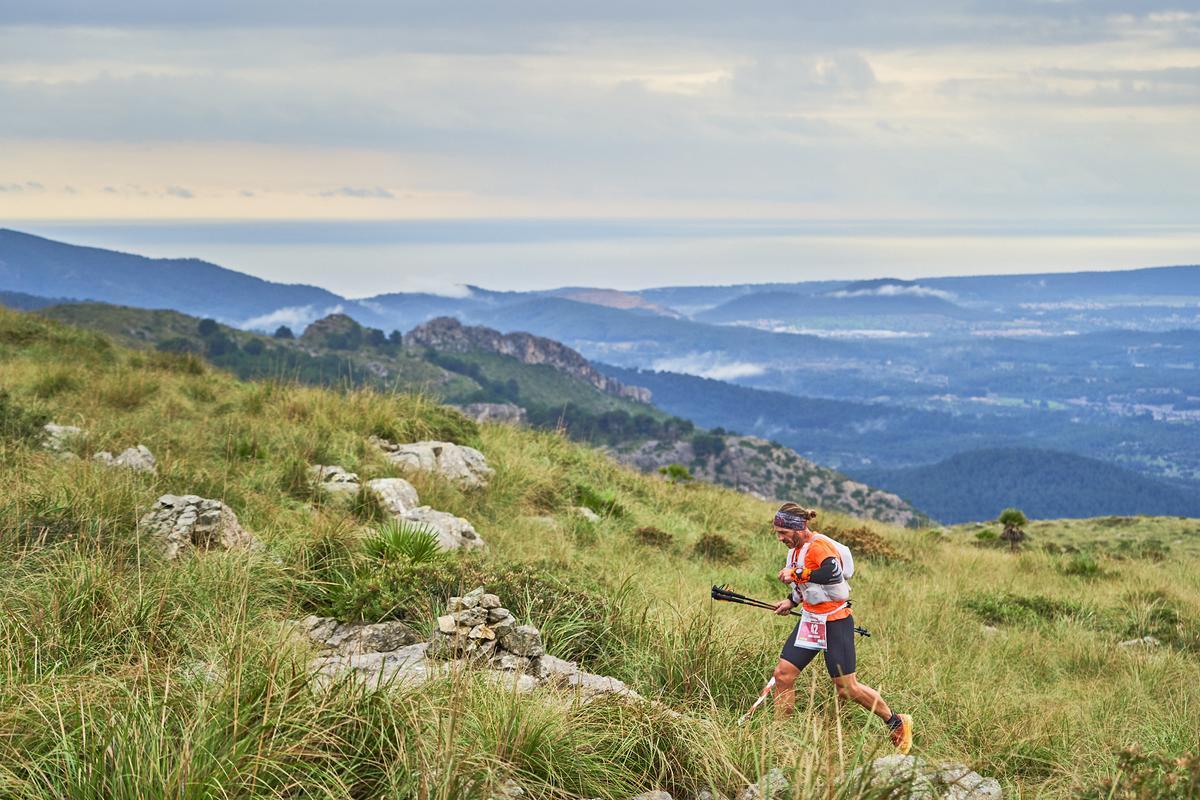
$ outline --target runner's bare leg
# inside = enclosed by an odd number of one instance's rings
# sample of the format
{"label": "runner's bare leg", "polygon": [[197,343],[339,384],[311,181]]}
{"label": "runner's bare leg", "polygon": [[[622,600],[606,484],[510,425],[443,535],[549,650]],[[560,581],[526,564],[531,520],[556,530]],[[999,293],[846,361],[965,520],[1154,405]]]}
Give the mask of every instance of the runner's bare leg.
{"label": "runner's bare leg", "polygon": [[839,697],[844,700],[852,700],[868,710],[874,713],[886,722],[892,717],[892,710],[875,689],[857,680],[855,672],[848,675],[833,678]]}
{"label": "runner's bare leg", "polygon": [[796,666],[786,660],[780,659],[774,671],[773,676],[776,682],[773,699],[776,718],[784,718],[790,716],[793,710],[795,701],[795,682],[801,672]]}

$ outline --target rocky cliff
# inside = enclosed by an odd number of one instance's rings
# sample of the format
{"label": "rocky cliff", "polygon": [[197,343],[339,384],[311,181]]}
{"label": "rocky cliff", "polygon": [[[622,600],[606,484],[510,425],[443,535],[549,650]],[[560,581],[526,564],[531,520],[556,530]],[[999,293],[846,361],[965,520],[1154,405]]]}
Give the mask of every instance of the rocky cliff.
{"label": "rocky cliff", "polygon": [[651,402],[651,392],[647,389],[623,384],[600,373],[578,352],[554,340],[521,332],[503,334],[496,330],[480,326],[465,326],[453,317],[439,317],[415,328],[403,337],[407,347],[420,347],[447,352],[464,352],[481,351],[492,352],[512,357],[525,364],[544,364],[583,380],[600,390],[613,395],[647,403]]}
{"label": "rocky cliff", "polygon": [[673,463],[684,465],[696,479],[732,487],[769,500],[789,500],[845,512],[852,515],[904,526],[914,526],[927,521],[923,515],[898,496],[855,481],[833,470],[813,463],[789,448],[757,437],[730,435],[719,437],[713,435],[699,454],[693,441],[685,440],[670,443],[651,440],[631,450],[612,454],[620,461],[648,472]]}

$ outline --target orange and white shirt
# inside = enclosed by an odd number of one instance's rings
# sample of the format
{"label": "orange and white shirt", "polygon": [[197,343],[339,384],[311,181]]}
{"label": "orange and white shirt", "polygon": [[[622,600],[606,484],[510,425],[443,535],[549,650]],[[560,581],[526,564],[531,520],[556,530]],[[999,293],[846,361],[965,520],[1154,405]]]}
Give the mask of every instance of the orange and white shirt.
{"label": "orange and white shirt", "polygon": [[826,621],[830,622],[850,616],[852,612],[846,604],[849,599],[850,584],[841,575],[841,560],[833,541],[816,532],[808,543],[789,551],[786,565],[798,575],[804,570],[817,571],[829,557],[837,558],[838,569],[835,583],[825,584],[806,582],[788,584],[793,588],[791,599],[806,611],[816,614],[829,614]]}

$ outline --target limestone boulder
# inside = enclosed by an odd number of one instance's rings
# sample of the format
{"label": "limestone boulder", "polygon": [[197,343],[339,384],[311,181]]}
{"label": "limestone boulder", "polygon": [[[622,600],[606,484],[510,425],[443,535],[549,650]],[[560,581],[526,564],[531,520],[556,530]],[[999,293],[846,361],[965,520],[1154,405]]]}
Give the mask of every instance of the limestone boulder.
{"label": "limestone boulder", "polygon": [[157,474],[157,461],[152,452],[145,445],[139,444],[135,447],[128,448],[115,457],[108,451],[101,451],[94,454],[92,459],[108,466],[131,469],[131,470],[153,474]]}
{"label": "limestone boulder", "polygon": [[192,495],[177,496],[168,494],[160,497],[150,511],[140,519],[141,530],[160,543],[165,557],[171,560],[194,550],[249,548],[257,549],[262,546],[253,536],[242,528],[235,513],[221,501]]}
{"label": "limestone boulder", "polygon": [[64,453],[69,452],[70,448],[76,441],[86,438],[86,432],[79,427],[52,423],[48,423],[43,426],[44,435],[42,446],[46,450],[56,453]]}
{"label": "limestone boulder", "polygon": [[737,795],[737,800],[781,800],[790,796],[790,784],[782,770],[778,768],[773,768],[756,783],[747,786]]}
{"label": "limestone boulder", "polygon": [[374,652],[351,655],[335,654],[314,659],[309,666],[318,687],[325,687],[344,680],[354,681],[372,688],[381,688],[385,686],[418,686],[445,672],[444,667],[426,659],[427,643],[418,643],[387,652]]}
{"label": "limestone boulder", "polygon": [[351,496],[357,493],[360,487],[359,476],[355,473],[348,472],[338,465],[311,465],[308,472],[316,485],[322,489],[335,495]]}
{"label": "limestone boulder", "polygon": [[388,652],[421,642],[423,638],[418,631],[401,621],[390,621],[378,623],[342,623],[335,619],[310,616],[300,622],[300,626],[310,640],[341,655],[356,655],[375,652]]}
{"label": "limestone boulder", "polygon": [[428,441],[405,444],[397,444],[372,436],[371,442],[381,449],[388,460],[409,472],[424,472],[439,475],[463,489],[475,489],[485,487],[494,474],[494,470],[489,467],[483,454],[473,448],[448,442]]}
{"label": "limestone boulder", "polygon": [[1003,800],[1003,790],[994,778],[983,777],[965,765],[949,763],[933,763],[912,755],[893,754],[876,759],[867,766],[850,772],[842,779],[842,783],[853,791],[876,793],[890,790],[893,796],[902,796],[912,800],[933,800],[938,797],[947,800]]}
{"label": "limestone boulder", "polygon": [[369,481],[366,486],[392,516],[400,516],[416,509],[419,504],[418,493],[411,483],[401,478],[380,478]]}
{"label": "limestone boulder", "polygon": [[438,511],[428,506],[422,506],[405,511],[397,516],[398,519],[405,520],[425,527],[436,534],[440,547],[445,551],[460,550],[486,550],[487,546],[468,520],[443,511]]}

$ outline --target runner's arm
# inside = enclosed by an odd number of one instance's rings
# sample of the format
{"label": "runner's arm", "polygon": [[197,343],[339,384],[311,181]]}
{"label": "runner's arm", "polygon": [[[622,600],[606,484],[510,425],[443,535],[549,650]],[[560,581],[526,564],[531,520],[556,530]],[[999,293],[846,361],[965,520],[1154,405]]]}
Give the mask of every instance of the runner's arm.
{"label": "runner's arm", "polygon": [[813,583],[825,585],[840,583],[844,579],[840,561],[835,557],[832,556],[825,559],[817,569],[813,570],[805,570],[808,574],[806,580]]}

